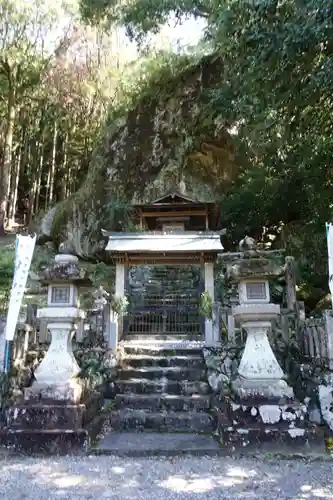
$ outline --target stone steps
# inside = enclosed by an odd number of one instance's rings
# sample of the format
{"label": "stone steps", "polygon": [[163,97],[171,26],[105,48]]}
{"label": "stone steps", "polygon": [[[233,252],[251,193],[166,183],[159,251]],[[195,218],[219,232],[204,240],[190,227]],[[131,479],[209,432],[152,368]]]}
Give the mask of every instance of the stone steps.
{"label": "stone steps", "polygon": [[205,366],[204,361],[202,355],[198,354],[180,355],[172,355],[168,356],[158,355],[136,354],[131,354],[126,356],[126,365],[132,367],[148,367],[152,366],[167,367],[181,367],[202,368]]}
{"label": "stone steps", "polygon": [[160,433],[151,431],[146,433],[130,432],[117,432],[113,431],[108,434],[96,445],[95,449],[90,450],[90,453],[137,458],[158,456],[163,458],[167,457],[186,456],[218,456],[220,453],[220,447],[218,441],[211,436],[203,434],[187,433]]}
{"label": "stone steps", "polygon": [[182,412],[191,411],[199,412],[204,411],[208,411],[210,407],[210,397],[208,396],[197,395],[187,396],[168,394],[159,395],[157,394],[118,394],[115,399],[116,409],[122,409],[124,408],[156,412],[160,410],[165,411],[178,411]]}
{"label": "stone steps", "polygon": [[209,387],[208,383],[201,381],[188,381],[186,380],[180,381],[164,379],[166,380],[155,380],[139,378],[131,378],[133,379],[124,380],[118,379],[115,383],[115,387],[116,393],[127,393],[150,394],[154,393],[159,394],[165,393],[181,395],[188,395],[197,394],[206,395],[209,391]]}
{"label": "stone steps", "polygon": [[192,432],[200,434],[210,434],[214,431],[213,421],[213,417],[207,413],[201,412],[176,412],[168,411],[150,412],[143,410],[135,410],[128,409],[113,411],[110,419],[110,423],[113,430],[118,431],[129,431],[142,432],[146,431],[161,432]]}
{"label": "stone steps", "polygon": [[119,371],[118,376],[119,380],[139,379],[140,378],[158,381],[166,379],[169,381],[181,381],[185,380],[190,381],[198,381],[205,380],[205,370],[203,369],[188,368],[175,366],[169,367],[147,366],[149,367],[129,367],[123,368]]}
{"label": "stone steps", "polygon": [[202,342],[168,342],[170,341],[161,342],[143,341],[137,342],[123,341],[120,345],[125,351],[128,356],[134,355],[151,357],[154,356],[162,357],[166,358],[178,356],[193,356],[193,355],[202,357]]}
{"label": "stone steps", "polygon": [[214,429],[214,417],[209,413],[210,407],[209,386],[207,382],[205,365],[201,347],[196,343],[185,342],[168,338],[167,342],[146,337],[142,340],[128,341],[129,336],[122,344],[125,354],[122,359],[121,367],[118,371],[118,380],[114,383],[115,397],[115,407],[110,416],[110,424],[113,431],[118,432],[145,432],[204,434],[211,434]]}
{"label": "stone steps", "polygon": [[175,333],[175,334],[171,333],[159,334],[148,334],[144,332],[142,333],[128,334],[126,337],[126,341],[131,342],[139,341],[144,338],[147,339],[147,338],[151,341],[176,341],[174,340],[183,341],[202,341],[202,335],[190,334],[179,334]]}

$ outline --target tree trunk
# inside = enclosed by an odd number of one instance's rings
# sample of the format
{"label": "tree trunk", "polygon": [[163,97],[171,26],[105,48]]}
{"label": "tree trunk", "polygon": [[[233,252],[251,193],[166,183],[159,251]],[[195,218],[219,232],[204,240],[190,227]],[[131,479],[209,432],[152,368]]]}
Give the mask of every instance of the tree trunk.
{"label": "tree trunk", "polygon": [[32,219],[35,212],[35,208],[37,191],[37,181],[39,172],[38,153],[40,148],[40,144],[38,140],[34,140],[33,145],[31,157],[31,162],[32,170],[31,168],[30,186],[29,201],[28,222],[28,226],[32,221]]}
{"label": "tree trunk", "polygon": [[68,182],[68,167],[67,162],[68,164],[68,145],[69,135],[67,132],[64,139],[63,150],[63,162],[62,167],[63,177],[63,181],[61,184],[61,200],[65,200],[67,198]]}
{"label": "tree trunk", "polygon": [[40,145],[39,160],[39,164],[37,178],[36,201],[35,199],[35,213],[37,214],[39,210],[40,204],[40,199],[41,183],[43,167],[44,159],[44,145],[41,141]]}
{"label": "tree trunk", "polygon": [[18,193],[18,188],[20,176],[21,163],[22,155],[22,148],[19,148],[15,164],[15,168],[12,177],[12,184],[10,198],[9,221],[9,225],[15,225],[15,220],[17,203]]}
{"label": "tree trunk", "polygon": [[4,143],[4,152],[1,172],[0,173],[0,234],[5,234],[5,226],[7,211],[7,207],[8,195],[7,197],[11,168],[13,141],[13,136],[15,124],[16,112],[15,93],[13,89],[10,89],[7,107],[7,119]]}
{"label": "tree trunk", "polygon": [[54,123],[53,135],[52,156],[50,168],[48,176],[47,194],[47,198],[46,202],[48,207],[52,207],[51,206],[53,202],[54,190],[55,179],[56,161],[57,146],[58,138],[58,127],[57,120],[55,120]]}

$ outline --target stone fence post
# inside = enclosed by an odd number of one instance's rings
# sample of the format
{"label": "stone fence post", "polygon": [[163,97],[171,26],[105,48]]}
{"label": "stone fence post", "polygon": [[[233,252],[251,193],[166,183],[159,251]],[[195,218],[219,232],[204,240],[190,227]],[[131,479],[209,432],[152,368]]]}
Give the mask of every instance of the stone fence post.
{"label": "stone fence post", "polygon": [[107,319],[106,326],[107,338],[108,348],[111,349],[116,349],[118,345],[118,343],[120,339],[119,316],[111,309],[113,308],[109,306],[107,309]]}
{"label": "stone fence post", "polygon": [[326,310],[325,313],[325,325],[326,329],[327,349],[327,353],[329,370],[333,370],[333,310]]}
{"label": "stone fence post", "polygon": [[213,302],[212,307],[212,344],[215,345],[219,343],[221,339],[220,338],[220,324],[221,304],[218,302]]}

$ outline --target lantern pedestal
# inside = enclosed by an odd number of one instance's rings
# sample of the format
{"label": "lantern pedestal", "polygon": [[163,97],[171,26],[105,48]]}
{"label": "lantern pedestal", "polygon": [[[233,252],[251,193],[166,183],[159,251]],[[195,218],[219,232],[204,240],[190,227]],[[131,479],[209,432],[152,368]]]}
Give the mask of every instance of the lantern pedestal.
{"label": "lantern pedestal", "polygon": [[280,311],[280,307],[275,304],[265,303],[267,304],[242,304],[233,308],[233,314],[247,333],[246,345],[238,370],[238,376],[231,386],[236,397],[243,401],[248,399],[264,401],[280,401],[281,399],[292,400],[294,399],[293,389],[283,380],[284,374],[273,352],[268,339],[268,332],[271,327],[271,320],[277,317]]}
{"label": "lantern pedestal", "polygon": [[[79,403],[83,394],[83,383],[76,377],[80,374],[80,369],[74,356],[72,349],[72,338],[75,332],[75,327],[74,322],[84,318],[83,311],[73,308],[68,308],[67,313],[68,322],[58,318],[58,322],[53,319],[55,310],[51,308],[46,308],[39,311],[38,317],[52,319],[52,322],[48,323],[48,328],[51,334],[51,344],[44,358],[35,373],[36,380],[33,385],[25,390],[25,400],[48,400],[60,401],[70,403]],[[72,317],[72,321],[68,320]]]}

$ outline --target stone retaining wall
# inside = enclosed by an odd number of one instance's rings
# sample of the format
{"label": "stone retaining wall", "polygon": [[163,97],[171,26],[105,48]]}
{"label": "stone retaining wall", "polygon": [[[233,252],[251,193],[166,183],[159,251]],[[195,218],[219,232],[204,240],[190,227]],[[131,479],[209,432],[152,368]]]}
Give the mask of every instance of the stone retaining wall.
{"label": "stone retaining wall", "polygon": [[[293,350],[289,350],[282,348],[279,350],[274,349],[277,358],[288,378],[288,382],[293,388],[297,399],[302,403],[306,405],[310,421],[317,424],[326,425],[333,431],[333,413],[330,408],[333,406],[333,375],[328,375],[326,367],[321,365],[307,362],[302,363],[301,356],[298,360]],[[211,388],[216,395],[220,400],[231,395],[231,383],[236,375],[244,347],[227,344],[220,348],[204,348],[204,355],[208,373],[208,380]]]}

